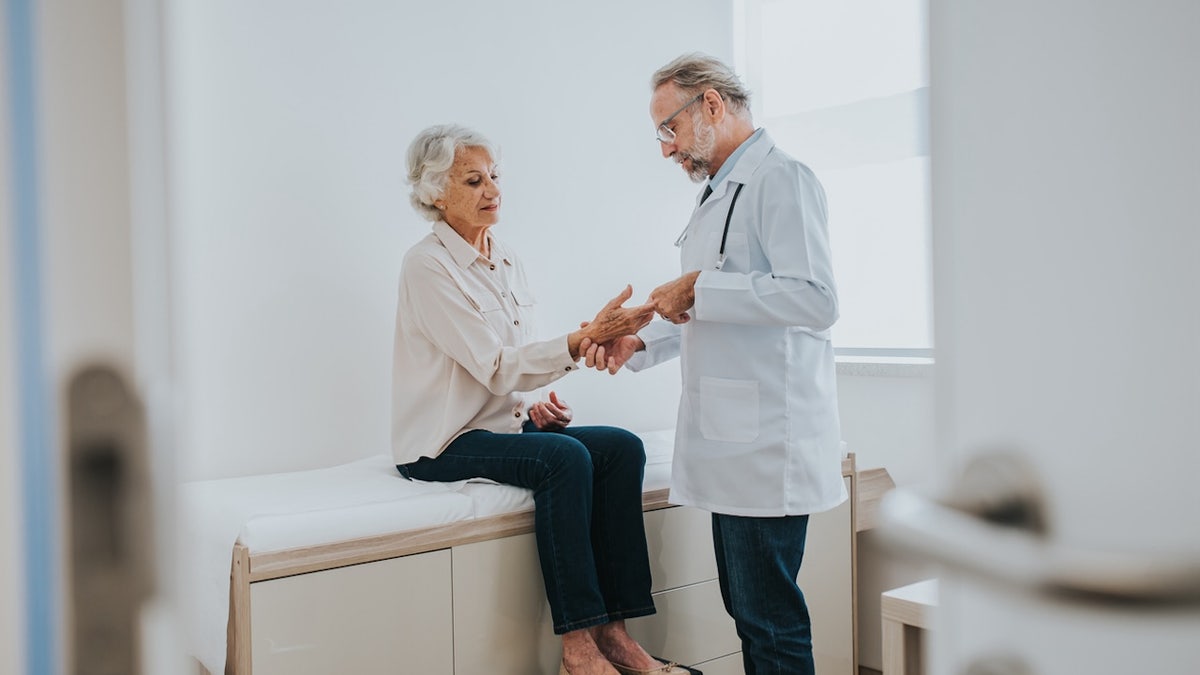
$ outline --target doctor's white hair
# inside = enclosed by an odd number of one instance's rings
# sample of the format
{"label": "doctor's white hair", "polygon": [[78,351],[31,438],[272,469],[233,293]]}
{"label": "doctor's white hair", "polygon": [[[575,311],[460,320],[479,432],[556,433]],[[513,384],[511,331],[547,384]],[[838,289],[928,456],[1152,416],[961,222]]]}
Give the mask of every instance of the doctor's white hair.
{"label": "doctor's white hair", "polygon": [[725,102],[731,113],[738,117],[750,120],[750,92],[742,83],[734,71],[720,60],[702,53],[690,53],[678,57],[655,72],[651,78],[652,92],[667,83],[672,83],[681,90],[680,103],[711,88],[716,90]]}
{"label": "doctor's white hair", "polygon": [[411,143],[407,152],[408,171],[406,181],[411,186],[410,201],[415,210],[429,221],[439,221],[443,213],[432,204],[443,195],[450,168],[453,164],[456,151],[461,148],[484,148],[495,162],[498,158],[495,146],[483,135],[469,128],[453,124],[432,126],[420,132]]}

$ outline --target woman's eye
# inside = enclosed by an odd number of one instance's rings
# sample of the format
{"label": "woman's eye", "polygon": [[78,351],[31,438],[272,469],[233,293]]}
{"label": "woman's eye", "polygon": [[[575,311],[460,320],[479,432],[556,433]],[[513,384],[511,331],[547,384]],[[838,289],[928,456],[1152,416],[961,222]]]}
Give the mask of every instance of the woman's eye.
{"label": "woman's eye", "polygon": [[481,183],[480,179],[472,179],[468,181],[468,184],[472,186],[476,186],[480,184]]}

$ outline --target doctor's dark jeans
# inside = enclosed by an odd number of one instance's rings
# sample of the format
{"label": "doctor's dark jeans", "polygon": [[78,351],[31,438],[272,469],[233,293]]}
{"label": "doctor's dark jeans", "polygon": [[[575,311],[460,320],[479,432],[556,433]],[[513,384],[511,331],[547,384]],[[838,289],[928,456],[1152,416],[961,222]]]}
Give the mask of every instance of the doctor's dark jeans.
{"label": "doctor's dark jeans", "polygon": [[639,437],[620,428],[600,426],[570,427],[554,432],[541,432],[529,421],[521,434],[498,434],[482,430],[469,431],[452,442],[440,455],[397,467],[404,476],[421,480],[449,482],[479,477],[534,490],[536,545],[556,635],[616,620],[654,614],[655,610],[651,596],[651,578],[642,509],[642,485],[646,453]]}
{"label": "doctor's dark jeans", "polygon": [[796,581],[803,557],[808,520],[808,515],[776,517],[742,517],[714,513],[712,517],[713,539],[722,596],[727,611],[734,620],[741,642],[745,675],[814,675],[811,622],[804,596]]}

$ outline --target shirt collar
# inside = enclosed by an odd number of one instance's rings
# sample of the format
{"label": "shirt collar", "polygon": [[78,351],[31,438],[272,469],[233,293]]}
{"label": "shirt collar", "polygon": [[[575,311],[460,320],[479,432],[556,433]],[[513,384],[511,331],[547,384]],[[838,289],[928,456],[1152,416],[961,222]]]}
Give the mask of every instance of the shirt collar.
{"label": "shirt collar", "polygon": [[735,150],[726,160],[719,171],[710,179],[709,184],[715,189],[724,180],[729,177],[738,161],[750,146],[754,145],[758,140],[764,136],[765,132],[764,128],[758,128],[754,133],[735,149]]}
{"label": "shirt collar", "polygon": [[[450,226],[443,221],[437,221],[433,226],[433,231],[459,267],[465,269],[478,259],[486,259],[476,248],[469,243]],[[486,235],[489,241],[489,247],[493,254],[493,258],[502,260],[506,264],[512,265],[507,255],[499,246],[497,241],[489,231]]]}

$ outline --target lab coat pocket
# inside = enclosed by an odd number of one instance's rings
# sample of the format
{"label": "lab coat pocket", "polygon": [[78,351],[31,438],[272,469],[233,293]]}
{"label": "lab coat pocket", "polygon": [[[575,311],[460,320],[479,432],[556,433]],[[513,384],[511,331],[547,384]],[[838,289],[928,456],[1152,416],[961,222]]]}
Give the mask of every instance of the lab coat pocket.
{"label": "lab coat pocket", "polygon": [[716,441],[747,443],[755,441],[759,434],[759,382],[754,380],[736,380],[702,376],[699,380],[699,427],[704,439]]}

